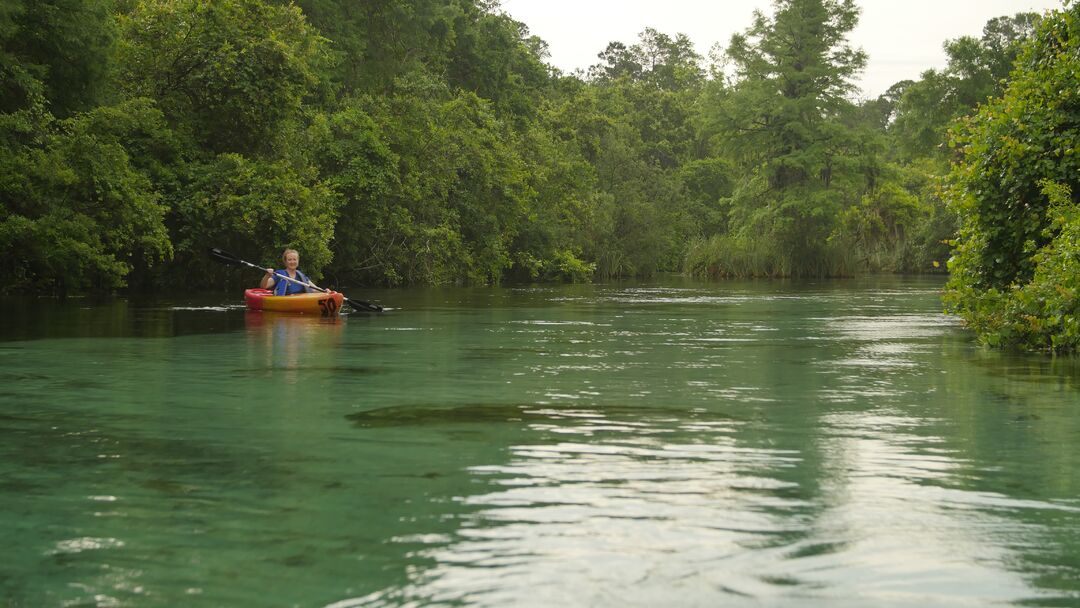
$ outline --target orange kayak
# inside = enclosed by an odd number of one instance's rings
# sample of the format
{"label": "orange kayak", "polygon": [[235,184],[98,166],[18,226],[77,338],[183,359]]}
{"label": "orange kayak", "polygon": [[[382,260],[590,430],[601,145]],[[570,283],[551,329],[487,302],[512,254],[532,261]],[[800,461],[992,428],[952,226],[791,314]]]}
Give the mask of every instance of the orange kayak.
{"label": "orange kayak", "polygon": [[316,314],[327,316],[336,315],[342,306],[343,300],[343,294],[331,291],[326,293],[317,292],[296,294],[285,296],[276,296],[270,290],[256,288],[245,290],[245,301],[248,308],[254,310]]}

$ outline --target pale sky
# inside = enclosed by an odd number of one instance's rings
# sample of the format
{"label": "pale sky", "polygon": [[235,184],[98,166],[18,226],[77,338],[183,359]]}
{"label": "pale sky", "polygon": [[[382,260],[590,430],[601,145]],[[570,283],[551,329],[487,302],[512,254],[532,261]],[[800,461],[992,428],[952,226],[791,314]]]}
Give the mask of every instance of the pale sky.
{"label": "pale sky", "polygon": [[[679,33],[687,34],[701,55],[707,59],[709,50],[717,41],[726,47],[732,34],[744,31],[750,26],[754,8],[771,15],[772,2],[767,0],[501,0],[502,9],[548,43],[550,52],[549,63],[568,73],[598,63],[597,55],[612,41],[636,44],[640,32],[649,26],[672,37]],[[944,67],[947,59],[942,47],[944,41],[966,35],[979,37],[986,22],[991,18],[1029,11],[1041,12],[1062,6],[1061,0],[858,0],[862,10],[859,24],[849,37],[851,43],[867,52],[868,64],[859,83],[866,97],[875,97],[900,80],[917,79],[925,69]]]}

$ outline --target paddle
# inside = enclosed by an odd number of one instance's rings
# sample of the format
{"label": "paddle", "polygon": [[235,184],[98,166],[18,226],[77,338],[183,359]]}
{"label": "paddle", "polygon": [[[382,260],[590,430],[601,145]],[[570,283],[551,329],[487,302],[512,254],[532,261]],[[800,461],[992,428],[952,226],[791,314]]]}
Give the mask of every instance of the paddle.
{"label": "paddle", "polygon": [[[218,248],[209,248],[208,252],[212,259],[225,264],[247,266],[265,272],[265,268],[246,261],[228,252]],[[354,310],[361,312],[381,312],[384,310],[382,306],[361,300],[352,300],[342,294],[343,301],[350,305]],[[328,293],[330,290],[319,287],[318,286],[285,276],[275,274],[275,279],[281,279],[310,288],[323,293]]]}

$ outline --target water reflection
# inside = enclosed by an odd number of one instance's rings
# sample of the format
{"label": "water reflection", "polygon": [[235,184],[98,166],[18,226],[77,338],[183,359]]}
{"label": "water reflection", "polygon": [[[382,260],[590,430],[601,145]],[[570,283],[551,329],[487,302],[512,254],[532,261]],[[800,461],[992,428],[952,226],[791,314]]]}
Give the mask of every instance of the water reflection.
{"label": "water reflection", "polygon": [[247,339],[252,348],[249,352],[262,355],[262,361],[256,364],[265,371],[264,376],[269,377],[282,373],[287,384],[295,384],[301,377],[300,370],[305,367],[315,367],[326,363],[327,358],[334,359],[346,322],[346,317],[280,313],[260,311],[246,311],[244,316]]}
{"label": "water reflection", "polygon": [[0,343],[47,339],[137,337],[144,338],[169,338],[183,335],[216,334],[235,330],[242,325],[242,318],[235,314],[244,309],[243,303],[223,302],[221,297],[201,296],[190,301],[158,300],[132,300],[116,297],[73,297],[61,303],[53,298],[21,297],[16,298],[0,296],[0,308],[4,317],[0,327]]}
{"label": "water reflection", "polygon": [[[940,422],[884,412],[828,414],[820,422],[830,431],[814,449],[821,461],[811,473],[825,480],[819,492],[791,473],[806,468],[806,451],[748,445],[748,422],[721,419],[687,420],[678,415],[613,415],[610,410],[522,410],[524,423],[539,437],[566,437],[560,441],[514,445],[507,463],[471,467],[469,472],[491,490],[458,498],[470,511],[453,536],[407,537],[395,541],[432,546],[416,553],[435,565],[416,572],[410,583],[330,605],[334,606],[467,605],[661,605],[677,594],[679,605],[715,605],[717,601],[796,605],[929,605],[1028,601],[1042,597],[1022,570],[1013,569],[1047,534],[1039,518],[1066,516],[1076,521],[1077,506],[1044,500],[1019,500],[1000,493],[964,488],[971,463],[946,438],[924,434]],[[772,424],[755,430],[766,435],[790,432]]]}
{"label": "water reflection", "polygon": [[704,412],[680,412],[661,408],[651,411],[629,407],[585,409],[528,409],[524,424],[539,437],[562,437],[556,441],[512,446],[507,463],[470,467],[471,474],[493,490],[459,499],[470,511],[450,544],[436,538],[436,546],[419,552],[437,564],[407,587],[388,590],[334,606],[471,604],[476,605],[612,605],[631,598],[622,591],[633,587],[633,604],[664,604],[675,591],[686,606],[716,593],[695,591],[703,577],[733,588],[759,580],[755,574],[744,581],[720,573],[721,564],[778,535],[791,526],[783,514],[807,505],[796,484],[776,478],[771,471],[797,465],[799,454],[783,449],[750,449],[740,446],[736,436],[745,422]]}

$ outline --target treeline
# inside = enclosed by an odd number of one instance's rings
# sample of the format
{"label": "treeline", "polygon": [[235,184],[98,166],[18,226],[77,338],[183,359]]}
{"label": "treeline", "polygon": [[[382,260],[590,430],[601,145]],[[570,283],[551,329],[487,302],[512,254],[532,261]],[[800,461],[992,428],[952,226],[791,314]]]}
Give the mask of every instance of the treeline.
{"label": "treeline", "polygon": [[[6,0],[0,8],[0,249],[7,288],[57,291],[226,286],[228,274],[206,263],[205,248],[216,245],[270,265],[287,245],[301,251],[304,270],[331,283],[373,285],[571,281],[683,271],[705,276],[834,276],[866,271],[943,272],[959,216],[946,208],[945,176],[961,151],[945,144],[952,122],[1004,92],[1012,66],[1040,19],[1026,13],[989,21],[982,37],[948,41],[949,67],[897,84],[878,99],[858,101],[853,82],[867,58],[845,40],[859,18],[853,0],[776,0],[772,14],[755,13],[752,26],[707,60],[695,53],[690,39],[647,29],[632,43],[612,42],[586,74],[563,74],[546,64],[546,44],[487,0]],[[1023,228],[1036,247],[1046,243],[1042,225]]]}

